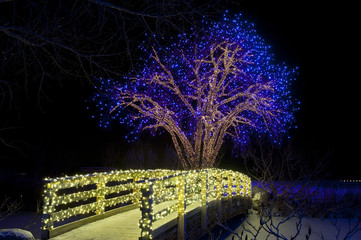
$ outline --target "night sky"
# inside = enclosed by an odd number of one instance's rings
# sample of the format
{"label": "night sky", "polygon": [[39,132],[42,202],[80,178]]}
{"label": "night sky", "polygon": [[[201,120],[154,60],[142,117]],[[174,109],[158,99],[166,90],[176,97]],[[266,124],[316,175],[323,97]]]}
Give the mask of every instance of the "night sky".
{"label": "night sky", "polygon": [[[297,128],[290,133],[298,152],[321,154],[332,153],[329,164],[327,168],[332,177],[349,177],[356,178],[361,175],[361,170],[357,167],[360,138],[358,117],[360,109],[358,95],[359,81],[358,66],[359,39],[357,17],[352,11],[355,7],[336,1],[316,5],[310,1],[284,1],[280,2],[268,1],[243,1],[237,9],[233,9],[234,13],[242,12],[246,18],[255,23],[258,32],[271,45],[277,61],[286,63],[292,67],[299,66],[299,75],[293,89],[295,97],[301,101],[300,111],[296,114]],[[91,118],[94,113],[88,111],[86,102],[94,92],[89,83],[72,82],[67,80],[60,86],[52,86],[48,91],[49,101],[42,103],[41,107],[34,107],[31,102],[23,104],[20,109],[21,115],[21,128],[15,130],[10,133],[18,140],[23,152],[8,150],[2,160],[4,168],[33,172],[48,175],[79,171],[79,167],[106,166],[125,167],[123,163],[119,165],[100,160],[109,157],[109,146],[119,146],[119,155],[123,155],[130,147],[123,138],[126,127],[116,126],[109,130],[99,128],[96,120]],[[153,143],[158,149],[170,138],[163,136],[159,141],[145,140]]]}

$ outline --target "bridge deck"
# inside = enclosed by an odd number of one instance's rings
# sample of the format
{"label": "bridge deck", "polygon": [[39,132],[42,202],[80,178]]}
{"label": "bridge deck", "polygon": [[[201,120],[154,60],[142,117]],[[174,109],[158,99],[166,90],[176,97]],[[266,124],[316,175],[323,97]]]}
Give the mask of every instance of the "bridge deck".
{"label": "bridge deck", "polygon": [[[138,226],[139,219],[141,218],[141,212],[139,208],[132,210],[115,215],[95,222],[90,223],[78,228],[50,239],[55,240],[105,240],[103,239],[112,240],[137,240],[140,235],[140,229]],[[166,217],[157,221],[153,225],[153,229],[156,229],[162,226],[166,223],[176,218],[178,213],[174,212]],[[154,212],[159,210],[167,205],[176,203],[172,201],[170,202],[164,202],[154,206]],[[200,203],[194,203],[187,207],[187,212],[192,210],[200,206]]]}

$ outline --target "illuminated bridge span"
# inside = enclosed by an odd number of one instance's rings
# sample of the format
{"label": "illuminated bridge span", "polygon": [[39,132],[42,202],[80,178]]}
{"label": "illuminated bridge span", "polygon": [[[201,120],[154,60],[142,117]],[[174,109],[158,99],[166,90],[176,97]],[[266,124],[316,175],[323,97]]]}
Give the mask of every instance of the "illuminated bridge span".
{"label": "illuminated bridge span", "polygon": [[75,176],[45,179],[43,223],[42,239],[69,239],[73,240],[88,239],[183,239],[190,238],[198,238],[207,233],[212,227],[217,219],[224,220],[237,214],[246,212],[250,205],[251,187],[250,177],[238,172],[218,169],[205,169],[194,171],[155,170],[138,170],[116,171]]}

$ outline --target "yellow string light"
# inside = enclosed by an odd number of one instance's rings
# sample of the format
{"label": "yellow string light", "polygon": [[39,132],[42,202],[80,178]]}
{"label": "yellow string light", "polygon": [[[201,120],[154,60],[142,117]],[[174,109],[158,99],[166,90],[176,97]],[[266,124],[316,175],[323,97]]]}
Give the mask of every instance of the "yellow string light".
{"label": "yellow string light", "polygon": [[[156,170],[137,170],[115,171],[104,173],[97,173],[44,179],[44,195],[43,230],[50,230],[54,228],[54,223],[78,215],[91,213],[100,214],[104,213],[107,207],[113,207],[120,204],[131,203],[139,204],[142,214],[139,224],[141,231],[141,237],[145,239],[151,239],[152,224],[156,221],[167,216],[173,212],[178,211],[178,214],[186,214],[186,206],[196,202],[206,204],[208,197],[213,197],[222,198],[225,193],[232,194],[232,185],[234,185],[239,189],[234,192],[246,197],[251,197],[251,181],[249,177],[243,174],[238,172],[216,169],[205,169],[194,171]],[[156,212],[153,211],[154,205],[164,202],[171,203]],[[78,202],[81,205],[69,207],[73,204]],[[115,197],[109,198],[109,194],[115,194]],[[122,191],[125,194],[119,196]],[[223,178],[228,175],[228,179]]]}

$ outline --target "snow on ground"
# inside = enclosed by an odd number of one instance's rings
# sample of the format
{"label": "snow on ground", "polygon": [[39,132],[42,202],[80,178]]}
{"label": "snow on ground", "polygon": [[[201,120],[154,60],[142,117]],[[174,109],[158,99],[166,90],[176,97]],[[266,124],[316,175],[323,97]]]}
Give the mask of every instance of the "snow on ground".
{"label": "snow on ground", "polygon": [[[304,240],[309,228],[311,227],[311,233],[310,240],[322,240],[321,233],[325,240],[340,240],[344,238],[350,227],[352,228],[356,222],[356,219],[352,220],[350,226],[347,219],[339,219],[336,224],[340,229],[339,237],[336,239],[337,231],[335,226],[331,223],[329,219],[303,218],[301,231],[296,239]],[[240,218],[236,218],[227,222],[227,226],[232,230],[240,235],[242,231],[244,231],[242,240],[244,240],[247,234],[249,240],[254,238],[251,233],[247,233],[243,229],[248,229],[255,233],[257,232],[250,226],[251,223],[257,230],[260,224],[260,217],[255,214],[250,214],[247,218],[248,223],[242,221],[244,220]],[[280,225],[279,232],[282,233],[288,240],[297,233],[296,226],[297,219],[294,218]],[[213,239],[226,240],[233,240],[232,237],[235,236],[228,231],[219,227],[218,227],[212,231],[213,235]],[[256,239],[259,240],[263,240],[267,239],[267,234],[265,230],[261,230],[259,234]],[[351,240],[361,240],[361,230],[351,237]],[[277,225],[282,219],[281,217],[273,217],[274,225]],[[269,236],[268,240],[276,240],[277,238],[273,236]],[[201,239],[203,240],[211,238],[207,236]],[[235,237],[234,239],[240,239]],[[220,234],[220,229],[222,231]]]}
{"label": "snow on ground", "polygon": [[1,221],[0,222],[0,229],[4,229],[17,228],[26,230],[31,232],[33,235],[35,239],[40,239],[41,235],[41,215],[40,213],[32,212],[18,212],[14,214],[9,216],[5,219]]}
{"label": "snow on ground", "polygon": [[[317,240],[321,239],[321,233],[325,239],[329,240],[336,239],[337,231],[336,227],[332,225],[329,219],[323,219],[304,218],[302,221],[302,228],[300,233],[296,239],[304,239],[310,227],[311,229],[311,233],[310,240]],[[281,233],[289,239],[297,233],[296,227],[297,219],[292,219],[280,225],[279,232]],[[339,239],[344,239],[344,237],[348,231],[349,225],[346,219],[340,219],[336,224],[340,229]],[[260,223],[260,217],[253,214],[247,217],[249,223],[254,226],[258,227]],[[248,223],[244,223],[244,225],[239,226],[235,231],[240,233],[244,228],[252,229]],[[276,225],[282,221],[282,217],[273,217],[274,225]],[[266,239],[267,235],[266,231],[262,231],[258,239]],[[361,240],[361,231],[359,231],[355,236],[354,234],[353,239],[357,240]],[[248,239],[251,239],[252,234],[248,234]],[[276,237],[270,237],[269,240],[276,239]],[[351,224],[352,227],[355,222],[354,220]],[[254,234],[256,232],[253,230]],[[231,239],[230,237],[226,239]]]}
{"label": "snow on ground", "polygon": [[21,229],[0,229],[0,239],[21,239],[34,240],[34,238],[31,232]]}

